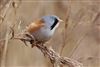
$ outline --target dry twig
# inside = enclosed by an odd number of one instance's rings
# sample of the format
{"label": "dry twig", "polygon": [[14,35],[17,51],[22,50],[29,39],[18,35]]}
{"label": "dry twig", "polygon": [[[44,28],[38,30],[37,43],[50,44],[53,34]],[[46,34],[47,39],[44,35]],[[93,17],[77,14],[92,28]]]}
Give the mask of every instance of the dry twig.
{"label": "dry twig", "polygon": [[[83,67],[83,65],[77,61],[69,58],[67,57],[62,57],[58,54],[52,49],[48,48],[44,45],[44,42],[40,41],[42,42],[35,40],[34,40],[33,36],[32,38],[30,34],[26,33],[20,35],[19,33],[20,37],[16,36],[18,37],[14,37],[14,39],[20,39],[22,41],[26,42],[26,41],[31,43],[32,44],[32,48],[33,46],[39,48],[37,49],[41,50],[41,52],[45,55],[43,56],[48,57],[53,65],[53,67],[59,67],[61,65],[66,65],[70,67]],[[21,38],[21,36],[22,36],[22,37]],[[30,39],[30,37],[31,37],[31,38]]]}

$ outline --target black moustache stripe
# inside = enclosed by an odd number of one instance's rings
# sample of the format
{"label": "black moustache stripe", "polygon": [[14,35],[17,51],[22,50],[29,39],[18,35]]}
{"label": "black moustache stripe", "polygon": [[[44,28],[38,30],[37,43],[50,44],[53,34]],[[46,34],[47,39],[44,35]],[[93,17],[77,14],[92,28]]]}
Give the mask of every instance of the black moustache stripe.
{"label": "black moustache stripe", "polygon": [[55,18],[54,24],[51,26],[51,31],[53,29],[58,22],[58,19]]}

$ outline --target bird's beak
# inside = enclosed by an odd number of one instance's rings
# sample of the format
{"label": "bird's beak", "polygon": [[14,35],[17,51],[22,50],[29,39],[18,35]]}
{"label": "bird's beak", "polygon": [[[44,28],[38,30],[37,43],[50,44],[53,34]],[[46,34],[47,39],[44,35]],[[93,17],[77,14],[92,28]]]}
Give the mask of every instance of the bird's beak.
{"label": "bird's beak", "polygon": [[59,22],[65,22],[63,20],[59,19]]}

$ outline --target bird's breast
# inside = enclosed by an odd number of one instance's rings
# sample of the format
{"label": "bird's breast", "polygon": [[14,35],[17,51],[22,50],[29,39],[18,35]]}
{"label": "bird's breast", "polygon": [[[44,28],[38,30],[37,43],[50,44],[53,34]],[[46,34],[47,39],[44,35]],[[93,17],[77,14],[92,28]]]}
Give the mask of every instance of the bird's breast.
{"label": "bird's breast", "polygon": [[37,40],[42,41],[47,41],[51,38],[52,34],[51,30],[48,28],[42,27],[44,28],[42,28],[39,30],[32,33],[32,34]]}

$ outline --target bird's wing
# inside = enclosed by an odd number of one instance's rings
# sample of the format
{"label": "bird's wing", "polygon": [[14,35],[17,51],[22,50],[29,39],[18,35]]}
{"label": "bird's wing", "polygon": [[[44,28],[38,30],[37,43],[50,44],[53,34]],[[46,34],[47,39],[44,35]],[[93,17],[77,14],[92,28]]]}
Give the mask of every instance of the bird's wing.
{"label": "bird's wing", "polygon": [[34,22],[33,22],[27,27],[27,31],[30,33],[32,33],[38,30],[45,25],[44,21],[42,20],[38,20]]}

